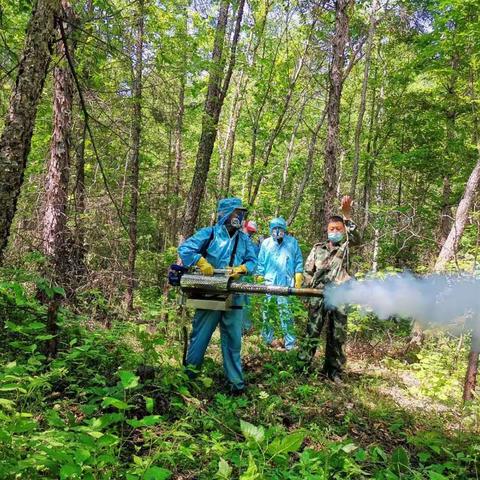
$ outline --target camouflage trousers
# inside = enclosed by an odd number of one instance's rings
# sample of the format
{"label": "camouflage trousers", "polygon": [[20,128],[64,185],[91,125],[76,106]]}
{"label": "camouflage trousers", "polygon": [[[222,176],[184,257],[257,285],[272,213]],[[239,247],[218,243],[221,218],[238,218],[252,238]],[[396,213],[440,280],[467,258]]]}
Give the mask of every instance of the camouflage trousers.
{"label": "camouflage trousers", "polygon": [[343,348],[347,335],[347,315],[336,309],[326,309],[323,298],[316,298],[311,300],[309,307],[309,313],[306,334],[301,343],[298,359],[306,366],[310,366],[314,358],[323,328],[326,326],[326,345],[323,371],[328,374],[338,373],[341,372],[346,362],[346,358],[344,353]]}

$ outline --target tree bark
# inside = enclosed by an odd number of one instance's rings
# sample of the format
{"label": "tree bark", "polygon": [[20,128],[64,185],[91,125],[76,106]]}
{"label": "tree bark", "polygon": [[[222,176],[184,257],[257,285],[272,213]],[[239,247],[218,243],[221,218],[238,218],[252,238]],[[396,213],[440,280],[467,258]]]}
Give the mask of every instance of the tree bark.
{"label": "tree bark", "polygon": [[332,58],[329,76],[330,85],[329,89],[327,113],[328,124],[327,137],[324,155],[324,171],[322,213],[323,218],[319,219],[324,229],[333,212],[337,188],[337,162],[340,150],[339,140],[340,128],[340,111],[342,90],[344,81],[345,49],[348,40],[349,28],[349,13],[348,11],[353,3],[352,0],[336,0],[335,5],[335,30],[332,42]]}
{"label": "tree bark", "polygon": [[351,197],[355,199],[359,168],[360,150],[360,142],[362,133],[363,121],[366,108],[366,102],[370,68],[374,39],[377,23],[378,0],[373,0],[368,36],[366,44],[364,73],[362,85],[361,97],[357,121],[354,137],[354,158],[350,192]]}
{"label": "tree bark", "polygon": [[468,214],[476,192],[480,184],[480,143],[478,146],[479,158],[476,165],[471,174],[467,183],[462,200],[460,202],[455,215],[455,221],[435,263],[435,271],[441,271],[445,269],[446,265],[455,255],[458,247],[458,244],[463,234],[468,218]]}
{"label": "tree bark", "polygon": [[228,88],[236,59],[236,49],[239,38],[245,0],[240,0],[238,8],[234,32],[232,41],[229,65],[224,77],[224,71],[225,59],[223,53],[225,41],[225,34],[230,4],[230,0],[221,0],[214,42],[208,87],[202,122],[202,129],[193,177],[186,203],[180,241],[190,236],[194,231],[201,203],[205,190],[205,186],[210,166],[210,162],[217,134],[219,117]]}
{"label": "tree bark", "polygon": [[[48,260],[48,268],[44,275],[54,284],[60,284],[64,286],[68,296],[72,295],[72,287],[70,265],[71,250],[68,244],[68,234],[66,229],[67,215],[68,189],[70,170],[71,134],[73,103],[73,77],[66,58],[66,46],[62,41],[56,45],[57,63],[53,71],[53,131],[45,181],[45,187],[42,226],[42,249]],[[47,324],[47,332],[54,337],[47,341],[46,349],[48,357],[52,358],[56,356],[58,345],[58,336],[57,313],[61,303],[61,296],[55,293],[52,298],[47,297],[41,290],[37,295],[42,302],[48,305]],[[74,12],[67,0],[61,0],[63,15],[56,20],[59,36],[61,36],[60,22],[63,22],[65,37],[69,44],[69,52],[73,59],[74,46],[70,39],[74,20]]]}
{"label": "tree bark", "polygon": [[17,75],[15,87],[11,97],[9,107],[0,141],[0,260],[6,247],[12,222],[15,214],[18,196],[20,192],[27,160],[30,149],[37,108],[41,95],[51,55],[55,29],[54,19],[60,13],[60,0],[38,0],[34,7],[31,19],[27,28],[25,44]]}
{"label": "tree bark", "polygon": [[133,104],[131,134],[132,145],[130,163],[130,201],[129,224],[129,239],[130,241],[128,263],[126,301],[127,312],[133,311],[133,303],[135,283],[135,269],[137,250],[137,223],[139,192],[139,174],[141,139],[142,113],[142,84],[143,62],[144,36],[144,0],[139,0],[138,5],[137,20],[136,41],[134,57],[132,89],[132,96]]}
{"label": "tree bark", "polygon": [[469,353],[467,371],[465,380],[463,398],[464,402],[473,400],[473,394],[475,390],[476,386],[476,382],[478,370],[478,362],[480,353],[478,352],[472,351]]}
{"label": "tree bark", "polygon": [[[68,258],[70,252],[66,250],[67,242],[66,222],[67,218],[67,201],[70,170],[71,133],[73,102],[73,91],[74,87],[72,74],[65,56],[64,44],[60,41],[57,45],[57,53],[59,60],[53,71],[54,82],[53,103],[53,132],[45,182],[45,190],[42,235],[43,252],[49,258],[54,274],[54,281],[61,283],[67,281]],[[63,21],[67,39],[71,36],[74,17],[73,11],[67,0],[61,1],[65,19],[57,19],[58,22]],[[71,44],[69,50],[73,58],[75,48]]]}

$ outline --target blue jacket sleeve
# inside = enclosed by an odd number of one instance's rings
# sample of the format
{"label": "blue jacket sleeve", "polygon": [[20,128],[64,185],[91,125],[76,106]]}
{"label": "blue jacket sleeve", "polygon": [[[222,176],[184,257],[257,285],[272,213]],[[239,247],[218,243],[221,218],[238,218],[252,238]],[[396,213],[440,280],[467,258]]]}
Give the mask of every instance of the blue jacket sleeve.
{"label": "blue jacket sleeve", "polygon": [[295,269],[295,273],[303,273],[303,257],[297,240],[295,238],[295,252],[294,257]]}
{"label": "blue jacket sleeve", "polygon": [[251,274],[255,271],[257,264],[257,256],[253,242],[248,238],[247,237],[246,248],[246,255],[243,261],[248,270],[248,273]]}
{"label": "blue jacket sleeve", "polygon": [[258,256],[257,268],[255,274],[264,277],[265,273],[265,250],[264,243],[266,242],[262,242]]}
{"label": "blue jacket sleeve", "polygon": [[185,267],[190,267],[196,264],[202,256],[200,252],[202,248],[206,243],[210,237],[212,231],[212,227],[205,227],[196,232],[195,234],[186,240],[179,246],[177,250],[180,257]]}

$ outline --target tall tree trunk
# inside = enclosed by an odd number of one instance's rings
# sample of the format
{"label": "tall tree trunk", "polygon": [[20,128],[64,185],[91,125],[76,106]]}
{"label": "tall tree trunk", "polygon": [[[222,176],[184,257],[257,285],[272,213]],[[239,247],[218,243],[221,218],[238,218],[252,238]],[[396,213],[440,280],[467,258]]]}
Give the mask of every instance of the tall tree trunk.
{"label": "tall tree trunk", "polygon": [[[68,246],[68,235],[66,230],[68,191],[70,168],[71,133],[73,102],[73,77],[65,56],[65,45],[60,41],[57,45],[57,54],[58,60],[53,72],[53,131],[45,181],[45,186],[42,234],[42,248],[45,255],[48,259],[48,269],[44,275],[54,283],[64,285],[67,295],[71,295],[72,284],[70,276],[69,265],[71,250]],[[47,353],[49,357],[55,357],[57,352],[57,335],[58,331],[57,314],[61,301],[60,296],[56,293],[53,298],[49,298],[39,291],[39,298],[48,305],[47,326],[47,332],[54,337],[47,341]],[[56,22],[63,22],[67,40],[71,43],[69,47],[70,55],[74,56],[74,46],[70,39],[74,17],[73,9],[67,0],[60,0],[63,11],[63,18],[57,18]],[[57,28],[61,36],[60,27]]]}
{"label": "tall tree trunk", "polygon": [[[87,137],[87,123],[84,119],[81,124],[79,140],[76,146],[76,159],[74,196],[75,202],[74,209],[75,227],[72,259],[76,283],[79,284],[85,276],[86,272],[86,265],[85,261],[86,249],[86,242],[85,221],[84,217],[86,210],[85,157],[85,149]],[[91,80],[92,61],[91,59],[83,64],[84,66],[82,74],[83,83],[88,90]],[[93,5],[92,0],[88,0],[86,7],[86,16],[83,20],[87,19],[93,14]]]}
{"label": "tall tree trunk", "polygon": [[132,93],[133,104],[132,119],[132,127],[131,139],[132,143],[130,163],[130,201],[129,224],[129,238],[130,244],[128,262],[126,302],[127,312],[133,311],[133,303],[135,283],[135,267],[137,251],[137,223],[139,192],[139,173],[141,138],[142,112],[142,83],[143,61],[144,35],[144,0],[139,0],[137,15],[137,23],[136,40],[133,70]]}
{"label": "tall tree trunk", "polygon": [[237,82],[229,119],[223,147],[219,181],[219,197],[228,196],[230,187],[231,173],[236,132],[237,125],[243,104],[243,93],[245,85],[245,72],[243,69]]}
{"label": "tall tree trunk", "polygon": [[218,130],[218,123],[221,111],[228,88],[236,59],[236,49],[239,38],[245,0],[240,0],[237,13],[237,17],[231,46],[230,59],[227,71],[224,76],[225,59],[223,53],[230,0],[221,0],[214,42],[208,88],[203,115],[201,136],[198,148],[195,167],[192,181],[186,202],[180,241],[189,236],[194,232],[200,206],[205,190],[205,186],[210,166],[210,162]]}
{"label": "tall tree trunk", "polygon": [[27,30],[24,48],[17,75],[15,87],[11,97],[9,107],[0,141],[0,260],[7,244],[11,225],[16,210],[17,200],[23,181],[23,177],[30,148],[38,103],[42,92],[51,54],[55,28],[54,20],[60,11],[60,0],[38,0],[34,7]]}
{"label": "tall tree trunk", "polygon": [[[187,52],[185,51],[183,55],[183,65],[179,80],[177,103],[177,107],[174,124],[174,137],[175,159],[174,169],[175,179],[173,186],[173,201],[171,204],[171,216],[172,222],[170,240],[173,245],[178,234],[179,224],[179,209],[181,205],[181,197],[182,193],[181,188],[181,179],[183,167],[183,136],[185,105],[185,96],[187,60]],[[188,11],[187,4],[190,2],[185,2],[182,9],[183,20],[180,31],[182,38],[188,37]]]}
{"label": "tall tree trunk", "polygon": [[310,140],[308,150],[307,161],[302,180],[296,193],[293,207],[287,221],[287,225],[291,225],[293,222],[298,212],[303,196],[307,184],[310,179],[312,172],[314,159],[316,151],[316,147],[319,133],[326,117],[327,108],[325,107],[324,111],[317,124]]}
{"label": "tall tree trunk", "polygon": [[171,240],[173,244],[178,233],[178,212],[181,201],[181,191],[180,187],[181,183],[181,178],[183,167],[183,127],[185,107],[185,73],[182,73],[177,98],[178,103],[175,121],[174,134],[175,163],[174,165],[175,179],[173,187],[173,198],[174,200],[172,206],[172,231]]}
{"label": "tall tree trunk", "polygon": [[269,163],[271,153],[276,139],[280,133],[285,123],[285,117],[287,113],[301,72],[303,68],[310,45],[314,30],[315,22],[311,26],[309,37],[307,41],[302,55],[298,60],[291,77],[288,90],[285,96],[281,110],[275,126],[269,137],[266,145],[262,153],[262,158],[263,160],[262,167],[252,192],[249,198],[249,205],[253,206],[260,189],[264,174]]}
{"label": "tall tree trunk", "polygon": [[480,143],[477,138],[478,161],[471,174],[466,185],[463,197],[460,202],[457,209],[454,222],[449,234],[437,258],[435,265],[435,271],[443,271],[448,263],[456,254],[459,242],[463,234],[468,218],[468,214],[476,193],[480,185]]}
{"label": "tall tree trunk", "polygon": [[[64,45],[60,41],[57,45],[57,54],[59,59],[53,71],[54,82],[53,93],[53,132],[45,182],[44,212],[43,216],[42,235],[43,252],[50,260],[50,264],[54,271],[54,280],[61,283],[66,280],[67,267],[66,262],[69,253],[66,249],[66,221],[68,188],[70,169],[71,133],[73,98],[73,78],[65,56]],[[64,21],[64,28],[68,39],[72,31],[71,25],[74,17],[72,8],[66,0],[61,1],[65,18],[56,21]],[[74,54],[74,48],[71,44],[69,50],[72,58]]]}
{"label": "tall tree trunk", "polygon": [[452,226],[452,217],[451,196],[452,192],[450,180],[450,175],[445,175],[443,179],[442,198],[441,212],[440,216],[439,235],[438,244],[440,248],[444,245]]}
{"label": "tall tree trunk", "polygon": [[445,123],[445,148],[446,156],[445,160],[442,197],[442,203],[441,212],[438,235],[438,244],[441,250],[445,242],[451,229],[452,223],[452,217],[451,194],[452,192],[450,180],[451,174],[451,165],[454,164],[455,155],[452,150],[452,146],[455,140],[455,125],[456,123],[458,99],[456,91],[456,87],[458,75],[459,57],[458,53],[453,53],[450,63],[451,73],[449,80],[446,86],[446,96]]}
{"label": "tall tree trunk", "polygon": [[361,97],[357,121],[354,137],[354,158],[350,192],[351,197],[355,198],[358,176],[360,152],[360,145],[363,123],[364,116],[366,108],[366,101],[372,53],[377,22],[378,0],[374,0],[372,4],[372,10],[370,18],[370,22],[366,46],[364,65],[364,73],[362,85]]}
{"label": "tall tree trunk", "polygon": [[303,114],[307,101],[307,97],[306,95],[299,110],[298,116],[293,128],[284,161],[281,181],[277,203],[275,210],[275,216],[278,217],[280,213],[280,207],[284,204],[285,200],[285,191],[287,183],[290,164],[293,155],[296,137],[299,128],[303,118]]}
{"label": "tall tree trunk", "polygon": [[337,162],[340,149],[339,142],[340,128],[340,113],[341,97],[344,80],[345,48],[348,40],[349,28],[349,10],[352,4],[352,0],[336,0],[335,5],[335,30],[332,42],[332,58],[329,76],[330,85],[329,88],[327,114],[328,124],[327,136],[324,155],[324,171],[322,212],[323,216],[318,223],[323,225],[325,229],[329,216],[333,213],[337,188]]}

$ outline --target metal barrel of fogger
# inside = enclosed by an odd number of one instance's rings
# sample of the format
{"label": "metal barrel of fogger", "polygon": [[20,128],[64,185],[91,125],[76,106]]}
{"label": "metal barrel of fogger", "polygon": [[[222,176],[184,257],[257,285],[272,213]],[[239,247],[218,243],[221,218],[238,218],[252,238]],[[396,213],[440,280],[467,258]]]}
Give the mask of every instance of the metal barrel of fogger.
{"label": "metal barrel of fogger", "polygon": [[[224,293],[227,294],[233,293],[242,294],[266,294],[282,296],[319,297],[323,296],[323,291],[311,288],[298,288],[268,285],[247,283],[234,281],[226,275],[219,275],[209,276],[194,274],[184,274],[181,279],[180,285],[183,290],[202,292],[213,294],[217,293],[220,294]],[[218,271],[218,273],[223,273],[223,271]]]}

